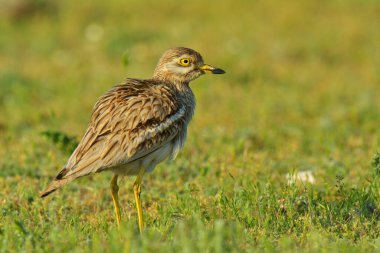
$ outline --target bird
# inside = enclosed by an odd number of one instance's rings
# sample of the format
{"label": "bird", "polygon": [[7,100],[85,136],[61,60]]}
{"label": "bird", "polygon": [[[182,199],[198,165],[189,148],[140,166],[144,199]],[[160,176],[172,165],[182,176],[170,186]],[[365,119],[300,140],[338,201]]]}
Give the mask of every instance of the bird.
{"label": "bird", "polygon": [[188,125],[193,116],[195,105],[195,97],[189,85],[190,82],[204,74],[225,74],[224,70],[204,63],[202,55],[193,49],[182,47],[175,47],[165,51],[159,60],[151,79],[144,79],[128,78],[122,83],[114,86],[100,97],[94,106],[89,124],[83,137],[63,168],[39,196],[45,197],[76,179],[91,174],[107,171],[114,172],[110,185],[115,214],[118,226],[121,224],[121,218],[118,194],[119,189],[118,182],[118,176],[136,176],[133,188],[137,211],[139,231],[143,232],[143,216],[140,197],[141,193],[141,185],[144,174],[152,172],[158,164],[169,158],[174,159],[185,144]]}

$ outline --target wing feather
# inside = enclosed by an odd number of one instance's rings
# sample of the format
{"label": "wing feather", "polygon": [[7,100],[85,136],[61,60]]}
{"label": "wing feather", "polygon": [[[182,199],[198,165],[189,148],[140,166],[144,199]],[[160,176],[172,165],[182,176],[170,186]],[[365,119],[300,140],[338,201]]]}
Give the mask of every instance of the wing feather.
{"label": "wing feather", "polygon": [[167,86],[158,84],[153,85],[145,82],[133,79],[128,79],[127,83],[115,87],[102,96],[96,104],[94,108],[90,124],[84,136],[65,167],[65,175],[61,175],[62,179],[73,176],[77,177],[123,164],[126,164],[147,155],[174,138],[181,130],[185,123],[185,118],[186,108],[180,104],[176,97],[174,90]]}

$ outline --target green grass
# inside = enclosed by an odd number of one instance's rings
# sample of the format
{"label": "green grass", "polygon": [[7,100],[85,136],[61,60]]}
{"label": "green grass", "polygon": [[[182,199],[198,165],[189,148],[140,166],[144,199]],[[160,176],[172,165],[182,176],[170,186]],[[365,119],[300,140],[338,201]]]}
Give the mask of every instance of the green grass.
{"label": "green grass", "polygon": [[[5,1],[0,4],[0,252],[296,252],[380,252],[380,100],[379,1],[338,0],[328,1],[187,1],[62,1],[22,0],[19,8]],[[157,61],[163,51],[172,46],[188,46],[202,53],[206,62],[227,70],[227,75],[202,77],[191,84],[197,99],[196,113],[190,125],[187,144],[176,160],[162,164],[144,178],[142,196],[146,226],[143,236],[139,236],[132,191],[133,178],[125,178],[120,185],[123,224],[119,231],[116,225],[109,187],[111,173],[104,173],[77,180],[44,201],[37,195],[62,167],[86,128],[93,104],[102,93],[126,77],[150,77]],[[287,175],[307,171],[313,174],[316,182],[288,184]]]}

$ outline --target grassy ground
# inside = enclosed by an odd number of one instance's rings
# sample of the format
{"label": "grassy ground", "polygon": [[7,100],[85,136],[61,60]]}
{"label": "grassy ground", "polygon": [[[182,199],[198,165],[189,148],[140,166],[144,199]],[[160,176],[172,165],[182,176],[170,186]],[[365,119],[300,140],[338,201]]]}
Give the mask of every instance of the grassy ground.
{"label": "grassy ground", "polygon": [[[317,1],[155,1],[36,1],[0,1],[0,252],[167,252],[337,252],[380,252],[380,157],[375,155],[380,149],[380,49],[380,1]],[[99,96],[114,84],[122,82],[125,77],[149,77],[161,53],[168,48],[181,45],[199,50],[207,62],[225,69],[228,73],[223,76],[205,76],[191,84],[198,100],[194,119],[190,125],[187,145],[175,161],[162,164],[151,174],[144,178],[142,195],[146,224],[143,236],[139,236],[130,178],[122,180],[121,194],[123,226],[117,230],[108,186],[112,174],[105,173],[75,181],[46,200],[39,199],[38,194],[65,163],[73,147],[86,128],[93,104]],[[314,176],[314,183],[300,182],[289,184],[286,175],[306,172]]]}

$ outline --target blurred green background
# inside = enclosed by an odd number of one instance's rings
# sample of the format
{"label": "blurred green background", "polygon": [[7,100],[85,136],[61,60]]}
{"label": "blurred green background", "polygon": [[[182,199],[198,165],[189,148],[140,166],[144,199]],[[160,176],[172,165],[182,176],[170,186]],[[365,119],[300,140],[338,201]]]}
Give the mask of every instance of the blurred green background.
{"label": "blurred green background", "polygon": [[[113,243],[115,252],[129,247],[133,250],[163,249],[177,251],[184,249],[240,251],[249,251],[255,248],[265,251],[308,250],[335,249],[379,250],[379,190],[375,182],[379,173],[371,158],[379,151],[380,131],[380,2],[376,0],[288,1],[271,0],[267,1],[169,1],[115,1],[86,1],[0,0],[0,178],[2,218],[0,222],[0,235],[3,252],[36,250],[79,251],[94,250],[87,245],[97,245],[91,231],[104,231],[99,240]],[[72,183],[49,200],[43,201],[36,196],[66,162],[71,150],[84,132],[96,99],[114,84],[121,83],[127,77],[150,78],[161,53],[174,46],[186,46],[199,51],[207,63],[226,69],[227,75],[202,77],[191,84],[197,99],[197,108],[189,130],[187,145],[176,161],[163,164],[144,179],[143,194],[148,230],[145,241],[135,233],[129,232],[129,238],[140,242],[133,246],[120,243],[117,236],[108,236],[116,231],[108,186],[111,175],[106,173]],[[300,221],[300,230],[291,230],[293,218],[286,217],[281,225],[275,213],[293,190],[300,196],[310,197],[310,191],[317,192],[326,208],[337,201],[335,216],[351,225],[334,230],[327,224],[318,226],[312,216],[294,212],[312,223],[312,229]],[[126,179],[121,187],[121,200],[124,204],[123,218],[128,225],[122,231],[136,231],[136,215],[131,190],[131,180]],[[315,179],[314,184],[288,188],[286,174],[300,171],[311,173]],[[261,210],[274,218],[273,223],[265,223],[251,208],[268,192],[268,209]],[[358,205],[366,205],[370,198],[371,216],[359,215],[346,222],[345,211],[354,213]],[[205,231],[204,245],[188,243],[185,239],[200,236],[175,233],[176,231]],[[220,202],[224,196],[235,197],[241,207],[235,213],[229,202]],[[57,236],[59,230],[73,236],[65,239],[68,249],[58,245],[63,239]],[[232,235],[239,235],[238,243],[221,246]],[[244,223],[238,216],[240,211],[253,219],[253,223]],[[164,243],[146,247],[149,240],[159,238]],[[351,188],[359,189],[360,195],[352,195]],[[346,198],[347,206],[339,206],[339,201]],[[246,191],[251,198],[240,197]],[[237,230],[230,230],[230,220]],[[177,235],[185,241],[175,240]],[[201,221],[194,225],[192,219]]]}

